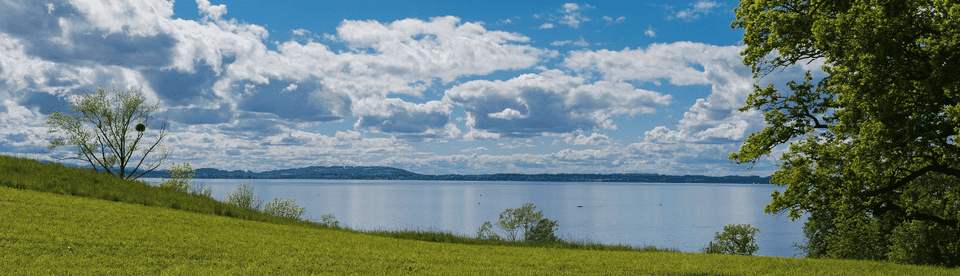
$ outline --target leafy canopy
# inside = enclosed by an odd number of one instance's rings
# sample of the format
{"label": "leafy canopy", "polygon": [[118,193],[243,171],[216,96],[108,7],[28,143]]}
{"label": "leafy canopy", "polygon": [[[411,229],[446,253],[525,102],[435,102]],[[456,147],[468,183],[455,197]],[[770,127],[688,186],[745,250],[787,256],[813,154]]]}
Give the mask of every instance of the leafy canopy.
{"label": "leafy canopy", "polygon": [[705,247],[700,252],[712,254],[725,254],[752,255],[759,250],[759,246],[755,242],[754,236],[760,229],[753,227],[748,224],[730,224],[723,227],[723,232],[717,232],[714,239]]}
{"label": "leafy canopy", "polygon": [[[810,242],[801,246],[809,256],[863,259],[885,259],[910,263],[957,266],[960,259],[960,159],[960,93],[960,2],[947,0],[907,1],[857,1],[743,0],[735,10],[737,18],[731,27],[743,29],[746,48],[742,53],[744,64],[751,67],[756,78],[798,63],[821,62],[826,77],[816,81],[808,71],[802,83],[790,82],[786,92],[772,86],[756,87],[741,110],[757,109],[763,112],[768,126],[747,138],[740,150],[729,157],[736,163],[749,163],[773,152],[774,148],[787,146],[770,183],[787,186],[783,193],[775,192],[771,203],[764,210],[769,213],[788,212],[793,220],[805,213],[811,214],[804,230]],[[944,244],[938,249],[916,247],[930,244]]]}
{"label": "leafy canopy", "polygon": [[[522,240],[528,242],[554,242],[560,240],[554,234],[558,226],[557,221],[544,218],[542,211],[533,211],[537,208],[531,203],[525,203],[519,208],[508,208],[501,213],[496,225],[505,235],[507,240],[513,242]],[[497,240],[502,239],[493,229],[494,224],[487,221],[482,224],[477,233],[479,239],[493,239]]]}
{"label": "leafy canopy", "polygon": [[[71,114],[56,112],[49,115],[45,124],[49,126],[49,132],[61,135],[54,138],[49,145],[50,149],[65,146],[74,146],[75,156],[67,159],[79,159],[87,162],[95,171],[104,172],[125,179],[135,179],[159,167],[170,153],[158,146],[167,133],[165,121],[157,129],[151,122],[151,115],[160,109],[160,104],[150,105],[146,103],[146,98],[142,92],[136,89],[126,90],[98,87],[96,92],[78,95],[71,100]],[[145,166],[145,170],[138,172],[141,166]]]}

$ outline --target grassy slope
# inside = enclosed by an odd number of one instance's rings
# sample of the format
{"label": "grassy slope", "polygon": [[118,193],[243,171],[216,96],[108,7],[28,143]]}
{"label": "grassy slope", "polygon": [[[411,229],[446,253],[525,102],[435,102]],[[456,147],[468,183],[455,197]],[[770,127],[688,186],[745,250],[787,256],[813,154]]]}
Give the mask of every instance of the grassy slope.
{"label": "grassy slope", "polygon": [[[863,275],[868,274],[933,275],[959,274],[960,270],[900,265],[878,262],[714,255],[668,252],[604,251],[439,243],[386,238],[283,221],[267,222],[237,219],[211,213],[204,214],[159,206],[149,206],[10,188],[0,187],[0,272],[14,274],[117,274],[220,274],[264,274],[321,273],[398,274],[402,273],[455,274],[464,273],[507,274],[705,274],[718,275],[793,274]],[[2,180],[11,174],[0,170],[0,186],[10,186],[13,182]]]}

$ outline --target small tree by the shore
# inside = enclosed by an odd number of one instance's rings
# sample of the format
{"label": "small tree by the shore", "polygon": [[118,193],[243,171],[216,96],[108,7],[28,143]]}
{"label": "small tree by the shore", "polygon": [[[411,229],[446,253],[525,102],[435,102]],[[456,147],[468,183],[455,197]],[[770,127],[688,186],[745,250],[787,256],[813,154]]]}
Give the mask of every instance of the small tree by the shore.
{"label": "small tree by the shore", "polygon": [[723,233],[717,232],[714,239],[705,247],[701,249],[701,253],[718,254],[728,254],[751,255],[760,248],[756,245],[754,235],[760,230],[747,224],[730,224],[723,227]]}
{"label": "small tree by the shore", "polygon": [[484,222],[478,230],[477,235],[479,239],[506,240],[513,242],[518,241],[522,238],[527,242],[553,242],[559,239],[553,234],[558,227],[557,221],[544,218],[541,210],[534,212],[536,208],[532,203],[525,203],[519,208],[508,208],[502,212],[496,226],[504,233],[506,238],[503,238],[492,229],[494,225],[488,221]]}

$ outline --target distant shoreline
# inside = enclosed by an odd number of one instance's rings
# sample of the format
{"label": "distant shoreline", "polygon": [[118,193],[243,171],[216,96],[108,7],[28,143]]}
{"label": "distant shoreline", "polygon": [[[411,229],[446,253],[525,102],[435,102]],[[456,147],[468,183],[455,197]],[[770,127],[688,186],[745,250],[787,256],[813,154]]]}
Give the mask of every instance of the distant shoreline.
{"label": "distant shoreline", "polygon": [[[532,182],[603,182],[626,183],[705,183],[728,184],[769,184],[770,177],[749,176],[666,175],[642,173],[594,174],[528,174],[508,173],[473,175],[461,175],[457,174],[435,175],[419,174],[396,168],[377,166],[313,166],[304,168],[267,171],[258,173],[254,172],[237,170],[231,171],[209,168],[195,169],[195,179],[316,179],[339,180],[410,180],[433,181],[509,181]],[[144,174],[142,178],[168,178],[170,173],[166,170],[159,170]]]}

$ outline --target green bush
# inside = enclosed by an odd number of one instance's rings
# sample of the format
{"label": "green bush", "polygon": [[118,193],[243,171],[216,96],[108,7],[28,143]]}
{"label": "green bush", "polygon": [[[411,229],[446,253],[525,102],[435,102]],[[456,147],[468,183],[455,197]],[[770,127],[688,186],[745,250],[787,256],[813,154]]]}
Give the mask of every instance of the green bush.
{"label": "green bush", "polygon": [[288,218],[295,219],[299,220],[305,212],[305,208],[297,205],[294,199],[282,199],[275,197],[273,201],[265,204],[263,208],[263,212],[269,215]]}
{"label": "green bush", "polygon": [[319,223],[328,227],[333,228],[340,228],[339,222],[336,219],[333,214],[325,214],[321,216],[320,221]]}
{"label": "green bush", "polygon": [[906,264],[923,265],[934,265],[952,267],[960,266],[960,231],[957,231],[957,227],[939,227],[932,222],[924,221],[911,221],[905,223],[893,230],[891,237],[890,251],[887,255],[890,261]]}
{"label": "green bush", "polygon": [[550,220],[543,217],[542,211],[533,211],[537,208],[531,203],[525,203],[519,208],[508,208],[500,214],[500,217],[496,225],[505,234],[506,238],[501,238],[493,229],[493,225],[488,221],[484,222],[478,230],[477,235],[479,239],[502,240],[513,242],[519,241],[521,237],[528,242],[538,242],[555,241],[560,240],[553,234],[558,227],[557,222]]}
{"label": "green bush", "polygon": [[723,227],[723,233],[717,232],[714,239],[705,247],[701,248],[701,252],[712,254],[728,254],[751,255],[760,248],[756,245],[754,235],[760,230],[747,224],[731,224]]}
{"label": "green bush", "polygon": [[525,234],[525,241],[532,242],[545,242],[549,243],[558,241],[560,239],[555,236],[555,232],[559,226],[558,227],[557,221],[544,218],[543,217],[532,229],[528,229]]}
{"label": "green bush", "polygon": [[192,185],[188,182],[195,177],[195,170],[192,169],[189,163],[185,162],[179,165],[175,163],[171,166],[169,178],[161,182],[158,186],[160,187],[207,197],[212,199],[212,192],[210,189],[206,189],[201,185]]}
{"label": "green bush", "polygon": [[263,201],[256,197],[250,187],[250,182],[239,185],[237,190],[232,191],[227,193],[227,203],[241,207],[253,210],[259,211],[262,207]]}

